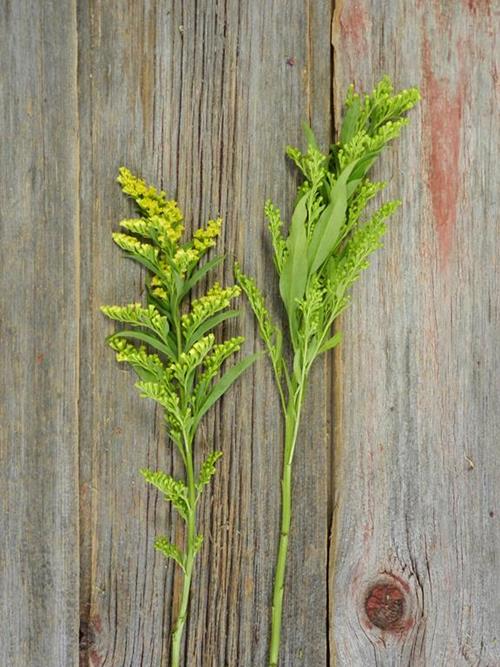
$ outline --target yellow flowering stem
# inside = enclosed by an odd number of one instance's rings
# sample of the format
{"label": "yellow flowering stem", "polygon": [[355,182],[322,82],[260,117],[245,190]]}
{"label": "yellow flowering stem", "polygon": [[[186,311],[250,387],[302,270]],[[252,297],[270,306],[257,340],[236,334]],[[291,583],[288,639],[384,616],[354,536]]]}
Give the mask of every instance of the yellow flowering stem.
{"label": "yellow flowering stem", "polygon": [[253,362],[258,354],[244,358],[227,370],[222,368],[227,359],[239,351],[244,339],[237,336],[217,343],[214,331],[222,322],[239,314],[236,310],[229,310],[230,302],[241,293],[238,287],[223,287],[217,283],[205,294],[192,301],[189,309],[182,303],[204,277],[223,260],[223,256],[215,257],[199,266],[200,261],[214,244],[220,233],[221,219],[212,220],[203,228],[196,231],[190,241],[181,241],[184,231],[183,216],[176,202],[123,167],[118,178],[124,192],[136,202],[141,217],[124,219],[120,225],[127,233],[117,232],[112,236],[115,242],[129,257],[144,266],[150,273],[147,289],[147,304],[134,303],[123,306],[102,306],[103,315],[128,327],[108,336],[108,343],[116,353],[117,361],[128,363],[140,378],[136,385],[142,397],[154,400],[162,407],[168,434],[179,452],[184,468],[184,479],[178,479],[161,470],[142,469],[141,474],[174,508],[185,525],[183,545],[174,544],[164,535],[156,536],[154,546],[163,556],[174,561],[182,572],[182,589],[180,603],[172,630],[170,667],[180,667],[184,632],[188,611],[196,555],[202,544],[202,535],[197,533],[197,505],[203,490],[216,472],[215,463],[223,453],[217,450],[211,452],[196,471],[194,463],[194,446],[198,425],[205,414]]}

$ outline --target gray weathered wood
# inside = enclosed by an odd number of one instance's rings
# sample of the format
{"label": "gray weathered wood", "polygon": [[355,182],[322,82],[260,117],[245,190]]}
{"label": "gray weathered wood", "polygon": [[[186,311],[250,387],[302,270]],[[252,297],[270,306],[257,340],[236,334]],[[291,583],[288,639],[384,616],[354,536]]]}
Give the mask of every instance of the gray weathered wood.
{"label": "gray weathered wood", "polygon": [[[81,2],[79,18],[82,215],[81,477],[82,485],[82,665],[168,665],[168,630],[180,583],[171,567],[152,549],[153,534],[173,530],[175,518],[154,491],[148,490],[136,474],[139,467],[149,465],[179,471],[152,405],[138,399],[131,375],[118,368],[103,339],[112,328],[97,311],[100,304],[136,301],[144,280],[137,268],[123,259],[109,237],[119,218],[131,211],[112,179],[123,162],[177,196],[193,228],[219,212],[225,219],[224,248],[229,257],[225,281],[229,281],[232,257],[236,255],[275,298],[262,211],[265,198],[271,196],[289,214],[296,182],[283,156],[286,144],[300,139],[300,122],[310,116],[325,146],[329,141],[331,80],[330,45],[330,2],[262,3],[260,7],[231,0],[225,3]],[[199,521],[207,539],[199,558],[186,643],[186,665],[205,667],[265,664],[269,618],[268,607],[276,547],[281,437],[276,396],[268,366],[262,360],[205,421],[200,452],[219,446],[226,452]],[[328,516],[328,449],[325,369],[318,367],[310,402],[310,415],[297,461],[298,487],[282,665],[326,664],[326,591]],[[249,350],[257,346],[252,318],[247,314],[239,327],[234,323],[227,331],[245,330]]]}
{"label": "gray weathered wood", "polygon": [[1,383],[0,396],[0,664],[7,667],[74,666],[78,660],[78,424],[77,419],[78,379],[78,182],[76,5],[74,2],[3,2],[0,11],[0,50],[2,66],[0,93],[2,112],[0,154],[2,193],[0,204]]}
{"label": "gray weathered wood", "polygon": [[[131,375],[117,365],[103,340],[113,327],[99,313],[100,304],[137,301],[145,276],[112,245],[111,232],[132,209],[114,183],[119,165],[126,164],[179,199],[191,229],[221,213],[228,264],[217,276],[228,283],[233,256],[257,278],[278,313],[276,288],[261,209],[268,196],[289,216],[297,177],[282,155],[286,144],[300,142],[300,121],[309,119],[325,147],[334,129],[331,95],[338,127],[344,90],[351,79],[367,89],[386,71],[398,85],[420,84],[424,99],[402,139],[382,158],[375,175],[392,180],[387,196],[401,196],[405,202],[371,270],[356,288],[352,305],[341,325],[346,340],[334,358],[316,366],[297,455],[295,509],[285,608],[282,666],[500,666],[499,393],[498,225],[495,218],[498,99],[494,4],[487,0],[423,1],[336,0],[333,27],[334,59],[330,50],[331,1],[209,2],[106,0],[31,3],[23,0],[2,4],[2,137],[0,159],[4,187],[0,210],[2,383],[0,461],[0,635],[0,664],[10,667],[69,667],[78,661],[78,600],[80,602],[80,667],[168,666],[169,629],[179,593],[180,578],[151,547],[155,532],[181,536],[175,515],[136,472],[145,465],[181,473],[154,406],[138,399]],[[266,664],[270,593],[276,548],[282,431],[271,371],[262,359],[206,418],[199,443],[200,456],[216,446],[226,452],[199,516],[206,540],[199,558],[185,648],[188,667],[250,667]],[[402,590],[406,613],[396,630],[380,630],[368,622],[364,608],[369,588],[379,582]],[[245,331],[248,351],[260,346],[247,309],[241,322],[228,324],[225,334]]]}
{"label": "gray weathered wood", "polygon": [[[351,80],[369,89],[382,73],[391,73],[397,85],[419,84],[424,98],[409,130],[376,169],[376,177],[392,178],[388,195],[402,196],[404,206],[393,223],[387,241],[365,280],[356,289],[353,304],[342,324],[347,342],[337,354],[336,513],[330,572],[332,663],[348,667],[372,665],[476,665],[486,667],[500,665],[499,621],[500,617],[499,442],[499,233],[495,205],[498,182],[496,163],[499,137],[493,6],[491,2],[385,2],[363,0],[337,3],[334,25],[335,100],[338,120],[343,91]],[[380,630],[369,623],[364,610],[367,591],[378,580],[400,586],[407,606],[400,629]]]}

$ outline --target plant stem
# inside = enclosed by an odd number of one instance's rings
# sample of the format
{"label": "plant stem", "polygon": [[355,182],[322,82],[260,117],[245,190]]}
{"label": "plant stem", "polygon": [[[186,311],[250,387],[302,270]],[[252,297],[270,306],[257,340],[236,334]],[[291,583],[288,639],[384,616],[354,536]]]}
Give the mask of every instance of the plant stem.
{"label": "plant stem", "polygon": [[276,667],[278,662],[281,634],[284,587],[285,580],[288,545],[292,511],[292,467],[296,441],[298,433],[306,374],[304,369],[300,383],[297,386],[296,390],[289,400],[286,413],[285,428],[285,446],[282,478],[281,483],[281,526],[273,592],[270,651],[269,658],[269,667]]}
{"label": "plant stem", "polygon": [[193,570],[196,551],[195,545],[196,537],[196,488],[194,474],[193,457],[191,445],[186,438],[185,442],[186,464],[189,507],[189,512],[186,523],[186,541],[184,575],[183,586],[180,606],[178,616],[172,634],[171,657],[171,667],[180,667],[180,660],[181,644],[187,616]]}

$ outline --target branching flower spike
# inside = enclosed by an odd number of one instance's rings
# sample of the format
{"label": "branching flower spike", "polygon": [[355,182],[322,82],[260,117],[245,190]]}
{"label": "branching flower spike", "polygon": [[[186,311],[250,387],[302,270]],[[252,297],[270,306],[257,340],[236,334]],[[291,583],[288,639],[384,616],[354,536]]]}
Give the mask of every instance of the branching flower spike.
{"label": "branching flower spike", "polygon": [[236,279],[245,293],[257,319],[259,330],[272,364],[283,411],[285,430],[283,470],[281,484],[281,525],[273,594],[269,666],[278,666],[286,564],[292,506],[292,466],[304,397],[311,367],[319,356],[339,344],[341,335],[332,331],[333,324],[348,304],[350,288],[368,266],[368,257],[381,246],[387,219],[401,205],[399,201],[388,201],[367,219],[361,218],[366,205],[386,184],[370,180],[368,172],[385,146],[398,136],[408,121],[405,115],[419,100],[419,92],[415,87],[395,94],[390,81],[386,76],[369,95],[359,95],[351,85],[347,95],[346,111],[338,140],[326,155],[321,151],[311,130],[306,127],[307,151],[303,153],[295,148],[288,148],[287,152],[305,178],[299,189],[287,236],[283,235],[283,222],[278,208],[270,202],[266,203],[265,210],[274,252],[274,261],[279,280],[279,290],[287,317],[288,328],[286,340],[292,351],[292,365],[286,364],[287,354],[283,349],[283,335],[266,308],[263,296],[252,279],[235,267]]}
{"label": "branching flower spike", "polygon": [[168,200],[165,194],[148,185],[125,168],[121,168],[118,180],[124,192],[136,201],[141,217],[123,220],[120,225],[126,231],[113,234],[113,239],[126,255],[143,265],[149,272],[147,305],[136,303],[123,306],[103,306],[102,311],[106,316],[127,326],[109,337],[108,341],[120,362],[127,362],[140,378],[136,385],[141,396],[153,399],[163,408],[168,434],[177,448],[185,468],[185,480],[177,480],[165,472],[141,469],[144,479],[153,486],[174,506],[185,525],[185,537],[183,549],[172,543],[164,536],[157,537],[154,547],[166,557],[174,560],[183,572],[183,587],[177,619],[173,628],[171,650],[171,666],[179,667],[181,644],[187,613],[195,557],[202,544],[202,536],[197,532],[196,513],[201,493],[216,472],[215,465],[222,453],[214,450],[196,472],[193,451],[196,432],[203,416],[253,362],[257,355],[245,357],[225,372],[221,370],[225,361],[240,350],[244,339],[238,336],[217,344],[213,329],[223,322],[238,315],[239,311],[229,308],[232,301],[241,292],[238,286],[223,288],[217,283],[204,295],[192,301],[190,309],[183,306],[194,287],[214,268],[224,260],[222,255],[200,264],[207,251],[215,244],[221,228],[221,219],[210,221],[207,226],[195,232],[191,241],[180,243],[184,230],[182,215],[175,201]]}

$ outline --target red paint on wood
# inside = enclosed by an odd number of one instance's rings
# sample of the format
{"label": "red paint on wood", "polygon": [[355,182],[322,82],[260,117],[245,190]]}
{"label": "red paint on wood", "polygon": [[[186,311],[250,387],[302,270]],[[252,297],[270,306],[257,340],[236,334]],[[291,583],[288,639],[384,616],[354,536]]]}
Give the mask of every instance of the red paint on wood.
{"label": "red paint on wood", "polygon": [[102,622],[101,617],[98,613],[96,615],[92,617],[91,622],[93,628],[96,634],[97,633],[101,633],[102,631]]}
{"label": "red paint on wood", "polygon": [[491,16],[491,0],[465,0],[466,7],[474,14],[481,13],[487,16]]}
{"label": "red paint on wood", "polygon": [[340,25],[343,39],[347,41],[355,52],[366,51],[367,45],[367,36],[370,26],[370,21],[365,9],[359,2],[348,2],[346,8],[342,7],[340,17]]}
{"label": "red paint on wood", "polygon": [[101,667],[103,663],[103,657],[94,649],[93,648],[90,652],[89,656],[92,667]]}
{"label": "red paint on wood", "polygon": [[454,229],[457,218],[457,206],[460,188],[461,175],[459,169],[459,164],[464,96],[463,82],[459,82],[454,91],[448,79],[437,77],[431,64],[431,50],[429,42],[425,38],[423,46],[423,75],[424,101],[426,112],[426,122],[427,142],[426,149],[428,160],[428,182],[442,262],[445,266],[452,247]]}

